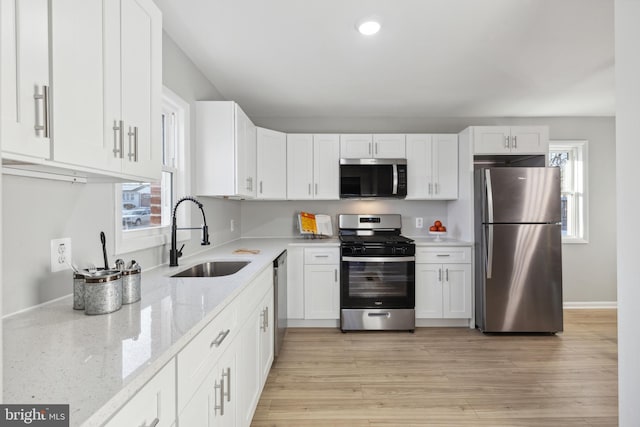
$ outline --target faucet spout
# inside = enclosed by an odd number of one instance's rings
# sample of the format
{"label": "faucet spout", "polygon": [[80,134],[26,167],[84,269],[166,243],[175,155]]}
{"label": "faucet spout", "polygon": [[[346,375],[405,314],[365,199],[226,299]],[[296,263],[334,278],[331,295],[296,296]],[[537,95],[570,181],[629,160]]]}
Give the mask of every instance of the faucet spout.
{"label": "faucet spout", "polygon": [[[177,247],[177,230],[188,229],[201,229],[201,245],[210,245],[208,230],[208,227],[206,223],[206,219],[202,203],[193,197],[187,196],[179,200],[174,207],[172,216],[171,235],[171,248],[169,252],[170,263],[168,264],[172,267],[178,266],[178,259],[182,256],[182,252],[184,245],[178,250]],[[203,220],[203,225],[200,227],[191,227],[179,228],[177,227],[176,212],[179,205],[185,201],[190,201],[196,204],[199,208],[202,214]]]}

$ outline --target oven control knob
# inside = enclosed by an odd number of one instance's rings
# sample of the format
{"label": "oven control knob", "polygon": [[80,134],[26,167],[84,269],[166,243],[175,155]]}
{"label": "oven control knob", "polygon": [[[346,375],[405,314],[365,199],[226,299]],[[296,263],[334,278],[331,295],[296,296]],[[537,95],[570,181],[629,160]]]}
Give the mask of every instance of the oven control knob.
{"label": "oven control knob", "polygon": [[394,254],[405,254],[406,252],[406,248],[402,247],[395,247],[393,251]]}

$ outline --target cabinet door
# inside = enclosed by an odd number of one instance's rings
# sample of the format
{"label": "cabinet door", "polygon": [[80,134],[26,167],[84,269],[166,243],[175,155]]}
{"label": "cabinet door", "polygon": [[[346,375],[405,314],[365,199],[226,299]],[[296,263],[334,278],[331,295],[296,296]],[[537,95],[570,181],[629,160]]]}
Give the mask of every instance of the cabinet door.
{"label": "cabinet door", "polygon": [[473,128],[474,154],[510,154],[510,127],[504,126],[477,126]]}
{"label": "cabinet door", "polygon": [[262,306],[259,305],[252,313],[242,329],[239,339],[238,369],[239,385],[242,392],[238,394],[239,398],[237,410],[239,426],[249,426],[258,403],[261,391],[261,377],[260,348],[262,332]]}
{"label": "cabinet door", "polygon": [[415,305],[417,318],[442,318],[443,312],[443,307],[442,303],[443,299],[443,272],[441,264],[416,264],[415,273]]}
{"label": "cabinet door", "polygon": [[245,114],[236,103],[235,110],[236,142],[236,160],[237,194],[246,197],[255,197],[256,193],[256,183],[255,179],[256,165],[256,128],[246,114]]}
{"label": "cabinet door", "polygon": [[[164,367],[121,409],[105,425],[105,427],[138,426],[147,426],[168,427],[173,426],[176,418],[175,393],[175,363],[173,359]],[[184,424],[187,425],[203,425],[199,422],[195,424]]]}
{"label": "cabinet door", "polygon": [[403,159],[406,157],[405,134],[373,134],[373,155],[375,158],[394,159]]}
{"label": "cabinet door", "polygon": [[511,142],[512,152],[520,154],[548,154],[548,128],[544,126],[515,126],[511,128]]}
{"label": "cabinet door", "polygon": [[305,284],[305,319],[339,319],[340,300],[339,277],[339,265],[306,265],[304,282]]}
{"label": "cabinet door", "polygon": [[443,318],[471,318],[471,305],[472,301],[471,292],[471,264],[443,264]]}
{"label": "cabinet door", "polygon": [[369,158],[373,157],[372,140],[372,134],[344,134],[339,136],[340,140],[340,158],[350,159]]}
{"label": "cabinet door", "polygon": [[291,200],[299,200],[312,199],[313,173],[314,161],[313,138],[312,134],[287,134],[287,198]]}
{"label": "cabinet door", "polygon": [[265,296],[260,304],[263,324],[260,340],[260,352],[261,388],[267,378],[273,361],[274,355],[274,314],[273,310],[274,306],[273,293],[271,290]]}
{"label": "cabinet door", "polygon": [[286,199],[287,175],[287,146],[286,135],[287,134],[257,127],[257,199],[277,199],[281,200]]}
{"label": "cabinet door", "polygon": [[340,149],[339,136],[330,134],[313,135],[313,172],[314,176],[313,195],[314,199],[331,200],[339,200],[339,151]]}
{"label": "cabinet door", "polygon": [[[120,53],[120,11],[119,2],[105,2],[98,0],[82,1],[64,0],[52,2],[51,21],[51,42],[53,93],[52,105],[53,115],[53,159],[59,162],[111,171],[120,171],[120,162],[114,152],[114,148],[116,134],[113,130],[113,122],[109,127],[111,132],[105,132],[105,96],[121,93],[120,87],[114,88],[104,86],[105,78],[110,70],[105,67],[113,61],[115,66],[119,66],[119,58],[112,58],[106,49],[115,48],[114,56]],[[120,70],[116,69],[117,74],[107,76],[119,79]],[[110,21],[111,17],[115,18],[116,22]]]}
{"label": "cabinet door", "polygon": [[457,135],[434,135],[432,143],[433,183],[433,192],[432,197],[435,199],[457,199],[458,195],[458,144]]}
{"label": "cabinet door", "polygon": [[47,0],[16,1],[2,0],[0,4],[0,27],[2,31],[0,39],[0,58],[2,65],[0,93],[0,109],[1,115],[0,138],[2,151],[5,155],[9,153],[45,159],[50,158],[50,139],[43,130],[36,130],[35,126],[44,125],[46,106],[44,98],[38,99],[33,97],[44,94],[44,88],[49,88],[49,9]]}
{"label": "cabinet door", "polygon": [[431,142],[432,136],[427,134],[411,134],[406,136],[407,172],[407,195],[406,199],[427,199],[429,196],[429,189],[433,190],[432,177],[431,146]]}
{"label": "cabinet door", "polygon": [[120,2],[122,10],[121,15],[121,69],[122,83],[121,95],[122,118],[124,122],[124,160],[122,169],[124,173],[156,180],[160,180],[161,166],[160,114],[161,82],[160,74],[161,66],[161,15],[152,0],[125,0]]}

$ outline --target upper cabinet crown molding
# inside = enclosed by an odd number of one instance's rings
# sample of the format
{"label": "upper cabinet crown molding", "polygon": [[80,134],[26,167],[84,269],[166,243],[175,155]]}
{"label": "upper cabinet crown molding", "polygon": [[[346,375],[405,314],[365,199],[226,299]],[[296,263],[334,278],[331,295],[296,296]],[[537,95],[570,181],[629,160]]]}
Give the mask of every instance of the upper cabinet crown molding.
{"label": "upper cabinet crown molding", "polygon": [[256,150],[257,128],[237,104],[232,101],[197,101],[196,106],[196,150],[198,154],[196,158],[196,191],[199,196],[218,196],[244,198],[255,198],[257,193],[256,166]]}
{"label": "upper cabinet crown molding", "polygon": [[547,154],[549,143],[549,131],[548,126],[475,126],[470,127],[473,143],[473,154]]}

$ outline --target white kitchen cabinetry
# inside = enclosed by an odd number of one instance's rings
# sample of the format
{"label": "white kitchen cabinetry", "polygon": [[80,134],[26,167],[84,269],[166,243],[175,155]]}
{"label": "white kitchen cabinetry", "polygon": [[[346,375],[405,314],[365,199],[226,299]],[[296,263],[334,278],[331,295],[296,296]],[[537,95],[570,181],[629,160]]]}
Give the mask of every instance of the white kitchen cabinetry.
{"label": "white kitchen cabinetry", "polygon": [[466,319],[471,318],[472,308],[471,247],[417,247],[416,252],[416,318],[426,318]]}
{"label": "white kitchen cabinetry", "polygon": [[405,134],[342,134],[340,137],[340,158],[350,159],[373,158],[406,158],[405,143]]}
{"label": "white kitchen cabinetry", "polygon": [[175,359],[173,359],[165,366],[131,399],[105,424],[105,427],[138,426],[146,426],[169,427],[175,424],[176,416],[175,395],[176,397],[175,378],[176,373]]}
{"label": "white kitchen cabinetry", "polygon": [[458,140],[456,134],[409,134],[406,141],[407,151],[407,170],[408,180],[407,199],[420,200],[426,199],[431,200],[452,200],[458,198]]}
{"label": "white kitchen cabinetry", "polygon": [[547,126],[475,126],[471,128],[474,154],[480,155],[487,154],[548,154],[549,132]]}
{"label": "white kitchen cabinetry", "polygon": [[226,196],[244,198],[256,198],[256,127],[238,105],[232,101],[198,101],[196,105],[196,150],[198,154],[196,158],[196,193],[205,196]]}
{"label": "white kitchen cabinetry", "polygon": [[322,200],[339,200],[339,136],[334,134],[287,134],[287,199],[292,200],[307,200],[311,199]]}
{"label": "white kitchen cabinetry", "polygon": [[48,121],[50,112],[49,81],[49,4],[48,0],[12,1],[1,0],[0,5],[0,27],[2,31],[0,39],[0,58],[2,65],[0,76],[0,109],[1,115],[0,138],[3,157],[22,156],[44,159],[50,158],[50,130]]}
{"label": "white kitchen cabinetry", "polygon": [[286,199],[287,181],[287,149],[286,134],[284,133],[258,127],[257,130],[257,199],[269,199],[282,200]]}
{"label": "white kitchen cabinetry", "polygon": [[339,248],[304,248],[304,292],[305,310],[304,315],[305,319],[339,319],[340,313],[340,288],[339,283],[340,279]]}
{"label": "white kitchen cabinetry", "polygon": [[[5,157],[28,161],[15,156],[21,154],[33,157],[32,163],[89,174],[106,175],[129,180],[150,181],[160,179],[161,160],[160,123],[162,18],[159,10],[151,0],[115,1],[105,2],[97,0],[78,1],[62,0],[49,3],[48,15],[43,26],[31,21],[42,17],[42,10],[34,7],[42,2],[15,2],[21,13],[15,25],[22,26],[23,19],[30,21],[29,36],[19,34],[18,50],[29,51],[31,55],[41,51],[41,38],[45,36],[46,55],[38,54],[39,60],[21,58],[15,74],[9,74],[7,79],[19,78],[20,84],[10,96],[18,100],[19,118],[20,124],[31,122],[46,128],[36,132],[39,137],[46,132],[51,132],[51,145],[31,141],[30,135],[24,134],[22,139],[4,136],[4,93],[3,98],[3,148]],[[51,75],[51,94],[28,104],[24,84],[39,93],[43,90],[30,74],[31,65],[37,65],[41,74]],[[15,107],[7,111],[8,116],[18,112]],[[5,43],[3,30],[3,66],[5,59]],[[14,150],[14,143],[20,145],[20,150]],[[2,2],[3,9],[12,2]],[[15,130],[15,126],[8,126],[7,131]],[[3,92],[5,80],[3,73]]]}
{"label": "white kitchen cabinetry", "polygon": [[244,308],[242,318],[247,319],[241,330],[239,340],[238,369],[238,386],[241,391],[238,395],[239,399],[236,425],[249,427],[274,358],[274,333],[273,292],[272,269],[267,269],[254,281],[253,288],[249,294],[243,294],[241,302]]}

